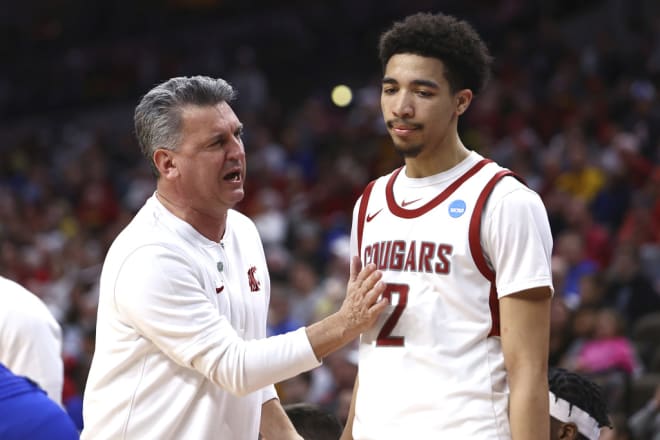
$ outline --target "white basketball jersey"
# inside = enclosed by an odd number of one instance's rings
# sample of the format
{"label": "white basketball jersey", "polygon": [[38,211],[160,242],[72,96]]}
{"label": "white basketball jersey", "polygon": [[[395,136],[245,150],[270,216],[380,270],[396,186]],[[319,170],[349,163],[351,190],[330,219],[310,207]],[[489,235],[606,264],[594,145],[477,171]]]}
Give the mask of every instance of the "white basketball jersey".
{"label": "white basketball jersey", "polygon": [[510,438],[507,412],[508,390],[499,335],[498,299],[492,270],[484,257],[480,243],[481,216],[483,208],[495,184],[503,177],[513,173],[483,158],[444,190],[429,197],[428,188],[417,196],[398,201],[394,197],[394,184],[402,168],[378,179],[366,189],[359,207],[357,225],[358,248],[364,265],[374,261],[383,272],[383,281],[388,284],[384,296],[390,300],[390,306],[373,328],[362,335],[360,343],[359,382],[353,433],[354,439],[505,439]]}

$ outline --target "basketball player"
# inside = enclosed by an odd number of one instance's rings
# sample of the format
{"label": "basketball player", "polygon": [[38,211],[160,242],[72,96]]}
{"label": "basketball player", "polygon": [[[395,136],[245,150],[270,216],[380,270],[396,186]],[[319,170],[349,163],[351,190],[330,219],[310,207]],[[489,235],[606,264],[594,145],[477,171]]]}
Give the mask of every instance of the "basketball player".
{"label": "basketball player", "polygon": [[381,99],[383,117],[396,150],[404,157],[405,165],[369,184],[355,206],[351,242],[353,255],[359,255],[364,264],[375,263],[382,272],[390,307],[373,327],[362,334],[359,346],[359,367],[352,408],[343,439],[457,438],[462,439],[546,439],[549,431],[547,373],[551,286],[550,260],[552,241],[546,212],[539,196],[501,167],[464,145],[457,132],[457,123],[487,79],[491,58],[485,45],[470,24],[447,15],[419,13],[399,22],[381,36],[379,51],[384,70]]}
{"label": "basketball player", "polygon": [[62,404],[62,393],[64,378],[64,369],[62,355],[62,333],[60,325],[40,298],[19,284],[0,275],[0,361],[15,374],[27,377],[38,384],[48,395],[48,397],[60,405]]}
{"label": "basketball player", "polygon": [[95,352],[85,392],[83,408],[84,426],[83,439],[256,439],[260,433],[268,439],[300,439],[276,397],[272,384],[318,366],[323,357],[349,342],[374,323],[387,304],[377,300],[385,287],[378,281],[381,275],[371,264],[359,273],[359,259],[353,259],[346,299],[338,312],[303,329],[265,339],[270,283],[263,248],[254,223],[232,208],[243,198],[246,165],[241,123],[229,105],[235,91],[224,80],[198,76],[174,78],[155,87],[144,96],[135,112],[136,133],[142,149],[157,174],[157,190],[115,240],[105,260],[101,276]]}
{"label": "basketball player", "polygon": [[551,440],[599,440],[601,428],[606,427],[611,427],[607,413],[607,406],[600,389],[596,384],[576,373],[559,368],[552,368],[548,375],[549,385],[550,436]]}
{"label": "basketball player", "polygon": [[45,391],[30,379],[15,374],[0,362],[0,439],[7,440],[73,440],[79,438],[78,432],[73,422],[67,413],[55,402],[46,395]]}

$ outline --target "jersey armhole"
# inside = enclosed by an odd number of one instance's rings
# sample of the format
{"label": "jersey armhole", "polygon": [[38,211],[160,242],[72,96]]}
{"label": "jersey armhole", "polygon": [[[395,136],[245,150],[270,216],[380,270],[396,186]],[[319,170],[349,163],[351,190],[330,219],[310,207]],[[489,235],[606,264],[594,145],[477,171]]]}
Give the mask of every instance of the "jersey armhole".
{"label": "jersey armhole", "polygon": [[496,184],[505,176],[511,176],[519,180],[524,184],[524,180],[508,169],[503,169],[495,174],[488,182],[478,197],[469,225],[469,247],[473,260],[479,271],[490,283],[489,305],[491,312],[492,325],[488,336],[500,336],[499,306],[498,295],[496,287],[496,278],[494,270],[490,267],[484,255],[480,240],[482,219],[484,207]]}
{"label": "jersey armhole", "polygon": [[375,179],[368,184],[364,190],[361,198],[358,212],[357,229],[357,248],[361,261],[362,259],[362,241],[365,223],[366,212],[370,195],[371,192],[375,183]]}

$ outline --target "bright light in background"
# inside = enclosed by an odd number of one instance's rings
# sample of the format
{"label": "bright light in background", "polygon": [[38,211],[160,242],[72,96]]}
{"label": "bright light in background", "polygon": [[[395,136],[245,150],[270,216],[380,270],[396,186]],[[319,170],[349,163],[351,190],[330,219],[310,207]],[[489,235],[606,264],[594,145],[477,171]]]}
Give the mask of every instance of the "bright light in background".
{"label": "bright light in background", "polygon": [[338,85],[333,88],[331,95],[332,102],[339,107],[344,107],[348,106],[351,102],[353,97],[351,89],[345,85]]}

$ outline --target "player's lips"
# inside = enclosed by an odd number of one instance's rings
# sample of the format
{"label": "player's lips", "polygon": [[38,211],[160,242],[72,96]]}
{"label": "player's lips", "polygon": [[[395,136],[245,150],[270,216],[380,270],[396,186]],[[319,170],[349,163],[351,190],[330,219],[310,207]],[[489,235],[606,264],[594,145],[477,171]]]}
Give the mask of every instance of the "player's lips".
{"label": "player's lips", "polygon": [[403,123],[390,121],[387,125],[394,133],[401,135],[405,135],[410,133],[416,130],[421,129],[422,126],[419,124]]}

